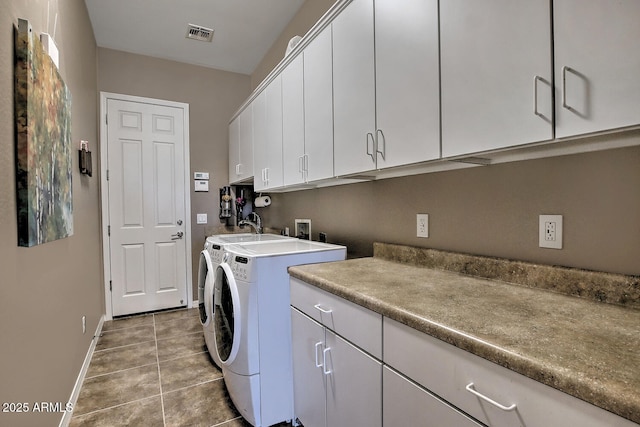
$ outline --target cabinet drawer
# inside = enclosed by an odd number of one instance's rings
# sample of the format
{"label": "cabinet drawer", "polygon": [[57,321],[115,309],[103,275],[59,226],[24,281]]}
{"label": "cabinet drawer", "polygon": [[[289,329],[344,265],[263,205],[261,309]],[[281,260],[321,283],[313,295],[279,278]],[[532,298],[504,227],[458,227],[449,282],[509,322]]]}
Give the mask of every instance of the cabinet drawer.
{"label": "cabinet drawer", "polygon": [[[625,427],[638,426],[630,421],[491,362],[385,317],[383,326],[384,342],[384,362],[442,398],[484,423],[493,427],[512,426],[541,427],[573,425],[584,427],[603,427],[608,426]],[[502,405],[501,409],[467,390],[468,387]],[[505,410],[514,405],[513,409]]]}
{"label": "cabinet drawer", "polygon": [[406,426],[442,427],[446,426],[457,427],[481,427],[481,425],[433,395],[418,385],[385,366],[383,370],[383,427]]}
{"label": "cabinet drawer", "polygon": [[291,292],[291,305],[295,307],[323,325],[352,342],[378,359],[382,359],[382,316],[358,305],[295,278],[290,278]]}

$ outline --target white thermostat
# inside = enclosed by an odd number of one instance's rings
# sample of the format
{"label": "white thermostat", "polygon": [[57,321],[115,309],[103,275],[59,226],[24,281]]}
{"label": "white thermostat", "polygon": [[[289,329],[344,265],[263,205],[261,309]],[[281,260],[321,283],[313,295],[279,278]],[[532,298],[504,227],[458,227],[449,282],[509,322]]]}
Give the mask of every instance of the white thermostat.
{"label": "white thermostat", "polygon": [[194,180],[209,180],[209,173],[205,172],[194,172]]}

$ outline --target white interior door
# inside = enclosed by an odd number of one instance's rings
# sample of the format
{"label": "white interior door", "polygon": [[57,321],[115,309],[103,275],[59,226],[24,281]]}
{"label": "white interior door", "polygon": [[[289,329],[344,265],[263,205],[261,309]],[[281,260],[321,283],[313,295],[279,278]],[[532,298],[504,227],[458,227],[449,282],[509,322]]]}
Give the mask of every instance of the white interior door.
{"label": "white interior door", "polygon": [[185,189],[185,112],[183,108],[117,99],[106,99],[107,115],[106,135],[107,151],[107,176],[109,240],[110,282],[112,315],[115,316],[187,305],[188,263],[185,234],[188,229],[187,205],[188,195]]}

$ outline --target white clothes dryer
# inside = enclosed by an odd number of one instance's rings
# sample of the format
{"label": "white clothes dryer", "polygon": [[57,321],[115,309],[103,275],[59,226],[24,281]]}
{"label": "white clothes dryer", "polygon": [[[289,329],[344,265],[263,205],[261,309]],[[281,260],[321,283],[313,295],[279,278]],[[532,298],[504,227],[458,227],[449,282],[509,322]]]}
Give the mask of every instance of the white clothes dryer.
{"label": "white clothes dryer", "polygon": [[214,308],[213,299],[213,287],[216,269],[221,262],[225,246],[237,243],[256,244],[266,242],[285,240],[294,240],[294,237],[271,234],[237,233],[235,234],[226,234],[214,235],[207,238],[203,249],[200,254],[198,276],[198,299],[200,319],[203,329],[206,345],[213,360],[216,365],[220,366],[220,361],[215,350],[215,346],[213,326],[213,312]]}
{"label": "white clothes dryer", "polygon": [[346,247],[303,240],[292,240],[266,243],[258,245],[243,244],[226,246],[223,261],[217,268],[214,286],[214,328],[215,348],[228,392],[237,409],[252,426],[268,426],[285,421],[291,421],[294,417],[291,342],[291,323],[288,267],[294,265],[344,260],[346,256]]}

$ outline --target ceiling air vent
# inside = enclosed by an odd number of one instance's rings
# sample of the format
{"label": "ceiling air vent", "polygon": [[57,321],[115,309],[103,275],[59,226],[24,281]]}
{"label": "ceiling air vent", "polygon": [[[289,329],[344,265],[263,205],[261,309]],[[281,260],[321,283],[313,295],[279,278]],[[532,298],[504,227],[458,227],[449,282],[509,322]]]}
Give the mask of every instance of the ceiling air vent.
{"label": "ceiling air vent", "polygon": [[197,25],[192,24],[188,24],[188,30],[187,28],[186,38],[196,40],[210,42],[212,41],[214,30],[212,29]]}

